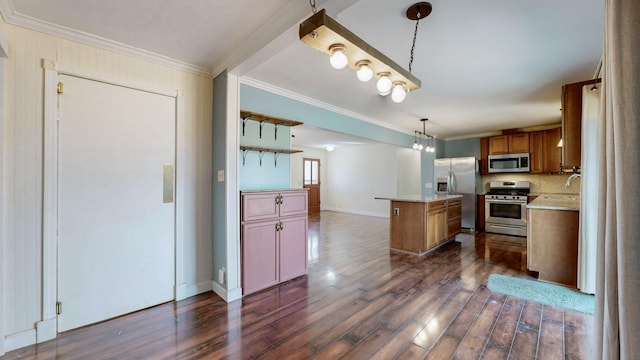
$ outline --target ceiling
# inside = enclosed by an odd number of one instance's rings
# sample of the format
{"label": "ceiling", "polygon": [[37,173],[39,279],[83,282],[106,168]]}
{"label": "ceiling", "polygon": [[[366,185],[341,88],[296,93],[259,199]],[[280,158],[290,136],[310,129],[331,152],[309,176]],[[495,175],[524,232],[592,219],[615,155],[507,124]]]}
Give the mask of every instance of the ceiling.
{"label": "ceiling", "polygon": [[[0,10],[6,22],[47,30],[54,29],[68,35],[71,28],[84,36],[143,50],[215,75],[226,68],[248,82],[311,99],[332,109],[341,109],[350,114],[413,135],[413,130],[422,130],[421,118],[429,118],[426,132],[440,138],[453,138],[487,133],[509,128],[519,128],[559,123],[561,85],[593,78],[602,53],[604,0],[456,0],[432,0],[433,12],[419,24],[412,73],[422,81],[422,88],[408,94],[404,103],[398,104],[376,94],[374,82],[360,83],[351,69],[335,70],[330,67],[327,56],[302,44],[298,39],[297,30],[299,23],[311,14],[310,2],[299,0],[238,0],[234,1],[210,0],[171,1],[167,0],[0,0]],[[360,0],[317,1],[317,9],[326,8],[329,15],[400,65],[408,67],[415,23],[407,19],[403,13],[416,1]]]}

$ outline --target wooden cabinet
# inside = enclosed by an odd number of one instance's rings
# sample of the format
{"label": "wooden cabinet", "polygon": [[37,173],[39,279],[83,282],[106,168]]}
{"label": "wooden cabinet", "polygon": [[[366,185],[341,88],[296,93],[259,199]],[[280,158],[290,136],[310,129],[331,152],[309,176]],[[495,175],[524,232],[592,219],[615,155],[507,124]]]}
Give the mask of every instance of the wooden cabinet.
{"label": "wooden cabinet", "polygon": [[591,85],[600,81],[600,79],[596,79],[571,84],[567,84],[562,87],[562,96],[561,101],[562,105],[562,132],[561,136],[563,140],[563,146],[561,150],[562,156],[562,168],[566,170],[571,170],[573,166],[580,166],[581,160],[581,134],[582,112],[582,96],[583,86],[587,85]]}
{"label": "wooden cabinet", "polygon": [[438,201],[434,202],[428,203],[427,218],[427,249],[431,249],[446,241],[447,239],[447,201]]}
{"label": "wooden cabinet", "polygon": [[556,173],[561,171],[560,162],[561,164],[561,149],[557,145],[561,138],[561,128],[556,128],[554,129],[544,130],[542,135],[543,157],[542,169],[543,173]]}
{"label": "wooden cabinet", "polygon": [[488,166],[489,144],[489,137],[485,137],[480,139],[480,152],[479,169],[480,175],[488,175],[489,173]]}
{"label": "wooden cabinet", "polygon": [[392,249],[421,255],[454,237],[461,231],[461,199],[451,199],[426,202],[418,201],[391,200],[390,215],[390,248]]}
{"label": "wooden cabinet", "polygon": [[556,173],[560,171],[560,166],[561,148],[557,147],[561,134],[561,128],[555,128],[542,131],[530,132],[530,173]]}
{"label": "wooden cabinet", "polygon": [[306,190],[292,190],[276,192],[271,191],[259,192],[241,192],[241,220],[242,282],[244,295],[258,291],[307,273],[307,236],[308,228],[307,207],[308,195]]}
{"label": "wooden cabinet", "polygon": [[477,201],[476,222],[476,227],[478,231],[484,231],[485,229],[485,195],[477,195]]}
{"label": "wooden cabinet", "polygon": [[579,212],[575,211],[528,208],[527,242],[528,256],[528,269],[539,272],[539,279],[542,280],[555,282],[571,286],[577,286],[578,237]]}
{"label": "wooden cabinet", "polygon": [[446,239],[452,238],[461,232],[461,221],[462,203],[461,199],[454,199],[448,201],[447,206],[447,232]]}
{"label": "wooden cabinet", "polygon": [[515,134],[495,136],[489,137],[489,150],[488,154],[493,155],[502,154],[525,153],[529,153],[529,133],[519,133]]}

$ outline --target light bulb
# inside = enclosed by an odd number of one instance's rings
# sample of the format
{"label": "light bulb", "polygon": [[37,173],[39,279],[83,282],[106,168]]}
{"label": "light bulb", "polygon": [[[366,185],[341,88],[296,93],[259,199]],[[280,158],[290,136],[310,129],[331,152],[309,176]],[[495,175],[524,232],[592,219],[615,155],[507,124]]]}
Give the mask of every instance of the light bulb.
{"label": "light bulb", "polygon": [[423,144],[420,143],[418,146],[418,150],[423,150],[424,147]]}
{"label": "light bulb", "polygon": [[329,50],[331,53],[330,60],[331,66],[335,69],[343,69],[348,63],[348,59],[345,53],[345,46],[341,44],[334,44],[330,46]]}
{"label": "light bulb", "polygon": [[367,60],[361,60],[356,63],[356,67],[358,68],[357,73],[357,78],[362,82],[368,82],[373,76],[373,71],[370,66],[370,62]]}
{"label": "light bulb", "polygon": [[413,146],[412,146],[414,150],[417,150],[418,148],[418,143],[416,142],[414,142]]}
{"label": "light bulb", "polygon": [[328,145],[326,148],[326,150],[330,152],[334,150],[334,147],[332,145]]}
{"label": "light bulb", "polygon": [[393,84],[393,89],[391,94],[392,100],[396,103],[401,103],[406,97],[406,92],[404,89],[404,83],[402,82],[397,82]]}
{"label": "light bulb", "polygon": [[386,73],[381,73],[379,74],[379,78],[376,85],[378,91],[380,95],[388,95],[391,90],[393,84],[389,78],[390,74],[385,72]]}

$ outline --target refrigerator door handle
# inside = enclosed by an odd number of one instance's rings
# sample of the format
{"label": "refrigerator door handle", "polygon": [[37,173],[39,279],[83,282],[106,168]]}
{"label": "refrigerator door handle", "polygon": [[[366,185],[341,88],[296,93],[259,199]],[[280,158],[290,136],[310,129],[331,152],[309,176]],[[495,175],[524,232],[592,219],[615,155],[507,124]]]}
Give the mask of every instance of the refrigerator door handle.
{"label": "refrigerator door handle", "polygon": [[451,172],[450,176],[451,180],[451,185],[449,194],[455,194],[456,190],[456,183],[455,176],[455,172]]}

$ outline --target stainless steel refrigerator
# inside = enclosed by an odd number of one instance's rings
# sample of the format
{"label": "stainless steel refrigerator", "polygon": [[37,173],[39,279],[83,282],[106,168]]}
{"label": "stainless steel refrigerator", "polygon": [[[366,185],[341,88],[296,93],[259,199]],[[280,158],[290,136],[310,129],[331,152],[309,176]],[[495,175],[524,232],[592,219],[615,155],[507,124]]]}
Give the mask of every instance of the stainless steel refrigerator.
{"label": "stainless steel refrigerator", "polygon": [[436,193],[443,194],[455,194],[462,195],[462,227],[474,231],[476,227],[476,190],[480,188],[481,184],[480,177],[478,171],[478,160],[474,157],[461,157],[457,158],[443,158],[434,160],[434,180]]}

